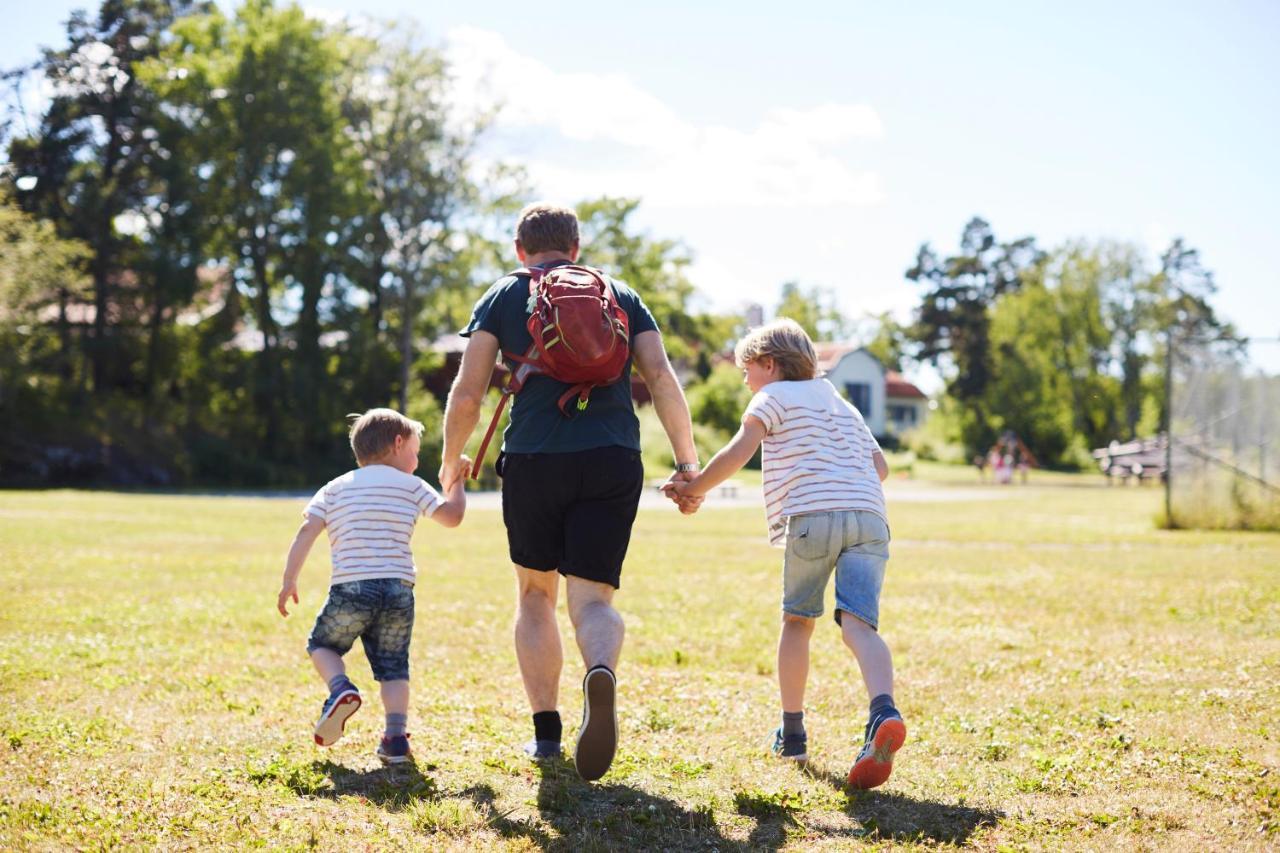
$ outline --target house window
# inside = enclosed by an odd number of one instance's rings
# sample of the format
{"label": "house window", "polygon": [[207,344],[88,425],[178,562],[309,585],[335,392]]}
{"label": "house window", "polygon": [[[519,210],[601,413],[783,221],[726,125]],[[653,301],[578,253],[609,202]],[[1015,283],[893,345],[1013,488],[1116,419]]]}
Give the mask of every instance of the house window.
{"label": "house window", "polygon": [[855,408],[865,417],[870,417],[871,395],[870,385],[866,383],[849,382],[845,384],[846,396]]}
{"label": "house window", "polygon": [[888,417],[896,424],[906,426],[915,425],[917,418],[917,413],[914,406],[900,405],[889,405],[887,408]]}

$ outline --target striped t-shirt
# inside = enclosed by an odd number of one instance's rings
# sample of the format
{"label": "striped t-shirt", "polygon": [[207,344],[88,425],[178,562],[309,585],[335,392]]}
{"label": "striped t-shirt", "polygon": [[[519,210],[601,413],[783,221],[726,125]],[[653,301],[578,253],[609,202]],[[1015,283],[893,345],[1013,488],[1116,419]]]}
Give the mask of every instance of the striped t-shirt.
{"label": "striped t-shirt", "polygon": [[766,428],[762,454],[763,484],[770,544],[785,545],[786,522],[790,516],[817,511],[869,510],[887,520],[883,490],[871,455],[881,449],[859,412],[838,394],[834,386],[824,378],[801,381],[777,381],[764,386],[751,400],[743,416],[757,416]]}
{"label": "striped t-shirt", "polygon": [[386,465],[370,465],[347,473],[329,482],[311,500],[303,513],[325,521],[330,543],[333,568],[331,584],[378,578],[399,578],[414,582],[416,573],[410,542],[418,516],[433,514],[442,499],[423,479]]}

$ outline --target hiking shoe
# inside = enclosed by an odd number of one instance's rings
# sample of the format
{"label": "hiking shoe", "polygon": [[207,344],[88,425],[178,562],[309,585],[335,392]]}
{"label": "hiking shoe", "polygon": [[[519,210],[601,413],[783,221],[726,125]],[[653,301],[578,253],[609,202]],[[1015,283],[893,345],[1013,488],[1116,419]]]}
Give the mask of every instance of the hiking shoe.
{"label": "hiking shoe", "polygon": [[379,745],[376,750],[377,755],[384,765],[390,765],[406,763],[412,760],[412,755],[409,743],[409,734],[393,736],[383,736]]}
{"label": "hiking shoe", "polygon": [[343,735],[346,721],[359,709],[362,703],[359,691],[353,688],[345,688],[328,696],[323,706],[321,715],[314,728],[314,742],[321,746],[330,746],[337,742]]}
{"label": "hiking shoe", "polygon": [[784,737],[782,728],[778,727],[773,732],[773,740],[771,746],[771,750],[774,755],[780,758],[796,762],[797,764],[804,765],[808,761],[807,748],[807,735],[793,735]]}
{"label": "hiking shoe", "polygon": [[560,741],[539,740],[535,739],[524,745],[523,752],[534,761],[560,758],[563,752]]}
{"label": "hiking shoe", "polygon": [[906,727],[900,715],[895,711],[868,724],[865,742],[848,774],[848,784],[855,789],[871,789],[883,784],[891,775],[894,753],[902,747],[906,736]]}
{"label": "hiking shoe", "polygon": [[577,772],[585,781],[593,781],[602,777],[610,767],[616,751],[617,739],[617,725],[615,704],[616,690],[616,680],[612,672],[605,666],[598,666],[591,669],[584,678],[583,686],[584,698],[583,721],[579,731],[574,759]]}

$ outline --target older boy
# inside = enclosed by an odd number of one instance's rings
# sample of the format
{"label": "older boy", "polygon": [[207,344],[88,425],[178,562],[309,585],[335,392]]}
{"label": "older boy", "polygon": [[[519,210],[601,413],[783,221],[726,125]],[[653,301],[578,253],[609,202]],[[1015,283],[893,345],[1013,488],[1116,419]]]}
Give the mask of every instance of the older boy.
{"label": "older boy", "polygon": [[342,657],[360,637],[375,679],[379,682],[387,726],[376,753],[385,764],[401,764],[412,759],[406,731],[409,696],[408,651],[414,619],[414,585],[417,573],[409,543],[418,517],[424,514],[446,527],[457,527],[466,511],[462,478],[454,482],[444,498],[415,475],[424,425],[390,409],[377,408],[358,416],[350,428],[350,443],[359,467],[327,483],[309,502],[287,558],[277,606],[282,616],[288,616],[287,601],[298,602],[297,579],[312,545],[322,530],[328,529],[333,567],[330,592],[311,632],[307,648],[316,669],[331,691],[314,730],[315,743],[327,747],[341,739],[346,721],[361,707],[360,693],[347,676]]}
{"label": "older boy", "polygon": [[799,324],[784,319],[751,332],[736,346],[735,357],[754,396],[745,411],[739,432],[693,480],[666,487],[677,501],[700,497],[744,466],[763,441],[763,484],[771,545],[785,546],[783,577],[783,618],[777,666],[783,712],[781,725],[773,734],[773,753],[799,763],[807,762],[807,737],[802,719],[809,662],[809,644],[816,618],[823,613],[823,593],[835,570],[835,620],[858,663],[871,701],[863,746],[848,774],[850,786],[869,789],[885,782],[891,773],[893,756],[905,740],[906,728],[892,698],[893,669],[889,649],[877,631],[880,595],[888,553],[889,531],[881,483],[889,471],[882,452],[858,411],[842,398],[828,380],[817,377],[817,358],[811,341]]}

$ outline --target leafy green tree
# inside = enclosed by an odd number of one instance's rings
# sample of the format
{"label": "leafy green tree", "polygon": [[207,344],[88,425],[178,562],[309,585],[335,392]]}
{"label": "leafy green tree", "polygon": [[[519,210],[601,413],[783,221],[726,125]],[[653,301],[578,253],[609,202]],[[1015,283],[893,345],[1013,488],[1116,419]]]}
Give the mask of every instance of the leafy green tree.
{"label": "leafy green tree", "polygon": [[964,227],[959,254],[941,260],[927,243],[919,249],[915,263],[905,275],[925,288],[911,333],[918,359],[935,364],[947,377],[947,390],[966,411],[965,445],[970,452],[985,450],[997,433],[992,415],[983,407],[992,372],[989,308],[1003,295],[1019,289],[1027,272],[1041,262],[1042,254],[1029,236],[1009,243],[998,243],[988,222],[976,217]]}
{"label": "leafy green tree", "polygon": [[72,376],[79,351],[72,342],[73,329],[67,309],[89,289],[85,270],[91,253],[88,247],[77,241],[60,238],[53,223],[27,215],[7,193],[0,193],[0,412],[4,413],[3,433],[13,439],[19,413],[39,413],[62,390],[57,386]]}
{"label": "leafy green tree", "polygon": [[399,340],[399,406],[407,407],[413,369],[418,318],[437,293],[459,283],[452,274],[451,259],[471,243],[461,231],[460,218],[480,204],[481,189],[471,179],[470,155],[488,120],[488,115],[451,115],[447,106],[448,78],[442,53],[422,46],[414,29],[400,23],[386,26],[375,38],[347,37],[345,65],[352,70],[344,82],[343,110],[364,170],[371,207],[355,224],[352,249],[363,257],[364,268],[356,278],[366,282],[371,294],[370,319],[375,330],[382,331],[387,292],[398,294]]}
{"label": "leafy green tree", "polygon": [[128,347],[131,338],[112,326],[136,323],[137,305],[149,296],[155,280],[140,280],[149,272],[137,222],[149,199],[157,193],[155,166],[169,156],[159,139],[160,106],[154,92],[140,81],[138,69],[162,52],[165,32],[178,18],[209,8],[209,4],[187,0],[105,0],[96,18],[74,12],[66,26],[67,46],[49,51],[34,66],[11,70],[6,76],[16,79],[37,72],[55,93],[34,132],[11,139],[8,151],[12,172],[36,181],[34,187],[20,194],[23,208],[55,222],[61,235],[88,244],[93,313],[87,347],[93,386],[98,391],[133,385],[135,365]]}
{"label": "leafy green tree", "polygon": [[[248,0],[231,20],[218,13],[178,21],[164,57],[151,65],[149,79],[166,100],[166,108],[182,116],[191,129],[200,192],[208,201],[213,239],[207,249],[229,272],[236,286],[249,294],[260,345],[253,383],[253,406],[261,415],[260,443],[269,458],[302,460],[323,452],[335,430],[336,404],[322,390],[327,376],[321,342],[323,301],[342,298],[346,283],[333,272],[341,267],[344,225],[362,208],[365,188],[360,160],[345,129],[335,82],[342,75],[340,37],[308,17],[295,5],[278,8],[269,0]],[[296,309],[281,313],[277,306],[287,298]],[[290,357],[285,334],[296,351]],[[294,413],[286,425],[284,411]]]}

